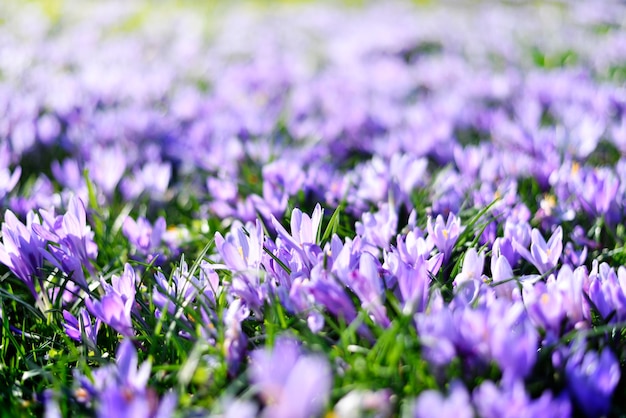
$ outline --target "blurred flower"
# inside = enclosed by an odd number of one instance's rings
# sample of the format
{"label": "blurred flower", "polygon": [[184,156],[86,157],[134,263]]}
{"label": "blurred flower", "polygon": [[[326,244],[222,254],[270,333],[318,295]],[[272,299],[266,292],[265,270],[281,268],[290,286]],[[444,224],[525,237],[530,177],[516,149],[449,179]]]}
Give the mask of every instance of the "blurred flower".
{"label": "blurred flower", "polygon": [[470,418],[474,417],[474,413],[468,392],[462,384],[457,382],[452,384],[449,395],[445,398],[439,391],[433,390],[427,390],[422,392],[415,403],[412,416],[416,418]]}
{"label": "blurred flower", "polygon": [[351,391],[340,399],[335,406],[333,410],[334,416],[338,418],[360,418],[365,416],[376,418],[384,418],[391,417],[392,413],[392,391],[385,389],[375,391],[369,390],[360,390],[356,389]]}
{"label": "blurred flower", "polygon": [[161,247],[166,229],[166,223],[164,218],[160,217],[155,221],[153,225],[144,217],[139,217],[136,221],[130,217],[126,217],[122,226],[122,231],[131,244],[139,253],[147,258],[146,262],[150,263],[153,258],[158,258],[158,252]]}
{"label": "blurred flower", "polygon": [[565,371],[568,390],[576,403],[588,417],[602,416],[609,413],[612,395],[620,380],[621,375],[619,362],[610,349],[606,348],[599,354],[594,351],[584,352],[584,344],[575,341],[565,367]]}
{"label": "blurred flower", "polygon": [[524,387],[523,382],[519,381],[512,383],[508,386],[503,386],[499,387],[491,381],[484,381],[473,393],[472,398],[479,416],[486,418],[503,418],[526,417],[535,417],[540,416],[544,417],[567,418],[572,415],[572,408],[568,398],[561,395],[555,398],[550,391],[545,391],[538,399],[531,399]]}
{"label": "blurred flower", "polygon": [[259,393],[266,406],[263,412],[263,417],[282,418],[305,418],[318,415],[327,402],[332,383],[332,375],[330,367],[325,359],[321,356],[303,354],[295,341],[281,336],[275,343],[273,349],[259,349],[251,352],[251,362],[249,370],[251,380],[258,388]]}

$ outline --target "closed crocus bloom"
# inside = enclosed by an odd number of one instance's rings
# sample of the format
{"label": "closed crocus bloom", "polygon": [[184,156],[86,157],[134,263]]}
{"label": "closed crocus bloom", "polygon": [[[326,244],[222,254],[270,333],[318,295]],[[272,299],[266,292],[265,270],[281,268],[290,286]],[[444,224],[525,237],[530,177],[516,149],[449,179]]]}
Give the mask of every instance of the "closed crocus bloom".
{"label": "closed crocus bloom", "polygon": [[396,262],[392,266],[392,272],[396,278],[402,303],[403,312],[406,314],[411,314],[415,312],[421,312],[425,310],[429,295],[429,287],[431,279],[429,274],[427,261],[421,256],[412,267],[395,256],[396,260],[390,254],[389,259]]}
{"label": "closed crocus bloom", "polygon": [[626,294],[623,286],[625,274],[622,272],[622,279],[619,278],[614,269],[610,267],[607,263],[602,263],[594,268],[589,276],[590,282],[588,293],[590,299],[603,318],[607,319],[611,316],[611,322],[618,322],[623,321],[626,317]]}
{"label": "closed crocus bloom", "polygon": [[343,286],[319,264],[311,270],[311,281],[308,289],[314,299],[315,303],[325,308],[333,315],[349,323],[353,321],[357,315],[356,309],[352,300],[345,291],[345,287]]}
{"label": "closed crocus bloom", "polygon": [[518,283],[514,275],[510,264],[507,258],[502,255],[494,256],[491,258],[492,285],[498,297],[511,300],[516,289],[518,289]]}
{"label": "closed crocus bloom", "polygon": [[576,188],[575,193],[586,212],[593,216],[599,216],[606,215],[609,211],[610,206],[614,203],[619,186],[619,181],[611,169],[601,169],[585,170],[583,174],[584,178],[572,185]]}
{"label": "closed crocus bloom", "polygon": [[473,301],[478,294],[480,287],[486,278],[483,275],[484,261],[485,257],[483,253],[478,254],[475,248],[471,248],[466,251],[463,262],[462,270],[456,277],[453,282],[455,289],[455,293],[459,302],[462,296],[468,303]]}

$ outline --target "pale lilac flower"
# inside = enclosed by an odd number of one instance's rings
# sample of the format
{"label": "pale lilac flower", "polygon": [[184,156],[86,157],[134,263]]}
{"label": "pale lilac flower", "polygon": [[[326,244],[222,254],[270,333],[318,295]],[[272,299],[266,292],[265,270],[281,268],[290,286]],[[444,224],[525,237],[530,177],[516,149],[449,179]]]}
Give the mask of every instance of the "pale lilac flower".
{"label": "pale lilac flower", "polygon": [[450,392],[445,398],[439,391],[433,390],[427,390],[421,393],[414,405],[412,416],[416,418],[474,418],[474,412],[469,395],[466,388],[461,383],[452,384]]}
{"label": "pale lilac flower", "polygon": [[453,213],[449,213],[446,221],[444,223],[443,216],[438,215],[433,224],[432,216],[428,218],[427,225],[428,233],[438,250],[444,254],[445,260],[449,260],[453,248],[464,228],[461,224],[460,219],[456,217]]}
{"label": "pale lilac flower", "polygon": [[419,258],[423,257],[428,258],[434,246],[434,242],[429,238],[424,238],[421,231],[417,229],[413,229],[407,233],[406,236],[398,235],[396,239],[396,246],[401,258],[404,262],[412,265],[416,263]]}
{"label": "pale lilac flower", "polygon": [[497,250],[495,248],[491,260],[492,281],[491,285],[494,289],[498,297],[505,298],[511,300],[518,287],[518,282],[514,275],[510,264],[507,258],[502,255],[499,255]]}
{"label": "pale lilac flower", "polygon": [[140,195],[144,193],[150,198],[156,200],[163,200],[170,181],[172,169],[170,162],[147,162],[140,168],[134,168],[132,176],[127,177],[122,180],[120,187],[125,199],[131,201],[137,199]]}
{"label": "pale lilac flower", "polygon": [[365,250],[369,250],[372,254],[377,255],[380,249],[388,250],[392,238],[396,235],[397,231],[398,216],[395,208],[391,204],[385,203],[380,206],[378,211],[374,213],[367,212],[363,213],[361,221],[355,224],[356,233],[363,238],[363,241],[366,245]]}
{"label": "pale lilac flower", "polygon": [[134,334],[132,323],[131,312],[133,308],[134,300],[128,300],[125,302],[120,295],[114,292],[110,292],[102,297],[100,300],[92,300],[92,298],[85,299],[86,305],[91,314],[123,335],[131,338]]}
{"label": "pale lilac flower", "polygon": [[271,217],[272,224],[276,230],[278,236],[277,243],[279,247],[283,246],[287,250],[294,251],[298,254],[299,260],[302,264],[308,266],[316,261],[314,252],[319,250],[318,243],[319,245],[321,222],[323,215],[323,210],[319,204],[317,204],[311,216],[303,213],[297,208],[294,208],[291,215],[291,234],[286,230],[275,217]]}
{"label": "pale lilac flower", "polygon": [[125,338],[120,344],[116,352],[116,364],[100,369],[105,372],[100,381],[96,382],[97,416],[103,418],[112,416],[134,418],[164,418],[172,415],[177,402],[177,397],[172,393],[165,395],[160,402],[154,390],[147,386],[151,370],[151,364],[148,360],[139,366],[137,353],[131,341]]}
{"label": "pale lilac flower", "polygon": [[487,278],[483,274],[485,255],[481,252],[479,255],[475,248],[471,248],[466,251],[464,258],[461,272],[454,279],[453,284],[455,287],[455,294],[457,295],[461,293],[465,294],[467,299],[467,303],[473,302],[478,295],[480,288]]}
{"label": "pale lilac flower", "polygon": [[380,265],[377,259],[369,253],[363,252],[359,261],[359,269],[351,272],[346,276],[340,276],[341,280],[354,291],[361,301],[363,309],[369,312],[373,318],[375,322],[384,327],[389,326],[390,322],[387,316],[385,307],[383,303],[384,299],[384,292],[383,283],[379,273]]}
{"label": "pale lilac flower", "polygon": [[262,306],[268,293],[268,284],[262,281],[262,258],[264,251],[265,236],[259,220],[254,224],[248,224],[246,229],[239,223],[234,223],[229,233],[224,238],[218,232],[215,236],[216,247],[226,266],[233,271],[231,292],[243,299],[248,307],[260,316]]}
{"label": "pale lilac flower", "polygon": [[547,243],[537,229],[533,229],[531,235],[531,243],[530,252],[524,247],[518,243],[514,243],[515,249],[528,261],[533,264],[542,275],[545,274],[557,265],[563,249],[563,244],[562,240],[563,236],[562,228],[558,226],[553,233]]}
{"label": "pale lilac flower", "polygon": [[87,167],[90,177],[97,186],[101,188],[105,195],[111,196],[122,177],[127,167],[127,159],[125,154],[120,146],[114,146],[110,147],[99,147],[92,152],[92,159],[87,163]]}
{"label": "pale lilac flower", "polygon": [[321,264],[314,267],[311,272],[311,283],[309,289],[316,303],[324,307],[336,317],[341,318],[350,324],[357,316],[356,310],[353,302],[347,294],[344,287],[324,270]]}
{"label": "pale lilac flower", "polygon": [[14,189],[18,182],[20,178],[21,174],[21,167],[16,167],[12,172],[7,168],[0,166],[0,202],[3,202],[5,197]]}
{"label": "pale lilac flower", "polygon": [[132,217],[127,217],[124,221],[122,227],[122,231],[132,245],[144,255],[154,254],[158,250],[162,243],[164,234],[166,230],[166,223],[164,217],[159,217],[152,225],[145,217],[139,217],[136,222]]}
{"label": "pale lilac flower", "polygon": [[273,349],[259,349],[251,352],[251,362],[249,370],[252,383],[257,387],[260,395],[266,406],[263,416],[270,418],[305,418],[318,415],[326,403],[332,386],[332,375],[330,367],[326,359],[320,356],[303,354],[295,341],[285,338],[278,338]]}
{"label": "pale lilac flower", "polygon": [[386,266],[393,275],[397,283],[403,311],[406,314],[411,314],[415,312],[423,312],[426,308],[428,301],[431,278],[430,274],[437,273],[429,271],[428,261],[421,256],[417,259],[413,265],[410,265],[401,260],[396,251],[386,255]]}
{"label": "pale lilac flower", "polygon": [[560,334],[562,324],[566,314],[562,293],[555,286],[555,278],[551,274],[546,283],[540,281],[533,286],[525,286],[523,292],[523,299],[528,311],[529,316],[536,325],[545,330],[551,339]]}

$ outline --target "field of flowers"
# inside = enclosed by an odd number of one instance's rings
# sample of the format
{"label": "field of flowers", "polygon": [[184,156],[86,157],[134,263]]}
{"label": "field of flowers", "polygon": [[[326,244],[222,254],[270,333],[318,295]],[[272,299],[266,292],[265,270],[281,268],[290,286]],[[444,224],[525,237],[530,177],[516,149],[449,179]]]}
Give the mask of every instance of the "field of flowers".
{"label": "field of flowers", "polygon": [[626,416],[626,183],[626,4],[622,2],[382,2],[367,4],[239,2],[208,5],[162,2],[0,1],[0,416],[353,418],[362,417],[581,417]]}

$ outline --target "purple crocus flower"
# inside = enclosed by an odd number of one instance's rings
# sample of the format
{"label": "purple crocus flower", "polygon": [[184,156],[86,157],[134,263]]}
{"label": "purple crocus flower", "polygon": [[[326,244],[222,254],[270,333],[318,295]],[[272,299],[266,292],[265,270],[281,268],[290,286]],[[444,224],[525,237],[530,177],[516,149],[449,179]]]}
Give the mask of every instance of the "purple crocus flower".
{"label": "purple crocus flower", "polygon": [[428,301],[431,278],[429,268],[428,261],[421,255],[412,266],[401,260],[397,252],[386,253],[386,266],[393,275],[397,283],[400,299],[403,311],[407,315],[416,312],[423,312],[426,308]]}
{"label": "purple crocus flower", "polygon": [[299,256],[296,262],[301,263],[303,267],[296,269],[305,273],[310,269],[310,265],[317,261],[315,254],[321,252],[318,245],[323,210],[319,204],[317,204],[311,216],[303,213],[297,208],[292,211],[291,218],[291,234],[286,230],[275,217],[271,217],[272,224],[276,230],[278,237],[277,242],[277,246],[296,253]]}
{"label": "purple crocus flower", "polygon": [[216,247],[226,266],[233,271],[232,284],[232,292],[243,299],[248,307],[261,317],[261,308],[268,292],[267,284],[261,282],[261,267],[265,237],[260,221],[257,220],[255,224],[247,224],[246,229],[239,223],[234,223],[229,233],[224,238],[218,232],[215,236]]}
{"label": "purple crocus flower", "polygon": [[[65,322],[63,325],[68,336],[73,339],[80,342],[84,342],[91,348],[95,348],[97,344],[97,335],[102,321],[98,319],[92,322],[91,318],[86,309],[82,308],[79,313],[79,319],[66,310],[63,311],[63,315]],[[86,339],[87,340],[83,341],[83,334]]]}
{"label": "purple crocus flower", "polygon": [[602,416],[607,414],[610,409],[612,395],[621,377],[619,362],[613,353],[606,347],[600,354],[594,351],[584,352],[584,344],[575,341],[572,353],[565,366],[565,371],[568,390],[576,403],[588,417]]}
{"label": "purple crocus flower", "polygon": [[432,418],[436,417],[445,418],[470,418],[474,417],[474,412],[469,395],[466,388],[461,384],[457,382],[452,384],[449,395],[445,398],[439,391],[433,390],[427,390],[422,392],[415,403],[412,416],[416,418]]}
{"label": "purple crocus flower", "polygon": [[421,257],[428,257],[434,247],[434,242],[429,238],[424,238],[421,230],[414,228],[405,235],[407,236],[398,235],[396,241],[396,246],[401,258],[404,262],[412,265]]}
{"label": "purple crocus flower", "polygon": [[452,249],[464,229],[461,225],[460,218],[457,218],[453,213],[449,213],[446,221],[444,222],[442,215],[438,215],[433,224],[432,217],[428,217],[427,228],[429,236],[432,240],[437,248],[444,254],[444,262],[450,259]]}
{"label": "purple crocus flower", "polygon": [[241,303],[241,299],[235,299],[228,308],[224,316],[224,322],[226,329],[224,337],[224,353],[228,366],[229,373],[234,375],[238,369],[247,347],[247,338],[242,329],[242,323],[249,315],[249,311],[247,307]]}
{"label": "purple crocus flower", "polygon": [[154,277],[157,285],[153,289],[153,302],[161,312],[167,312],[172,315],[175,313],[175,308],[179,308],[179,314],[193,301],[198,294],[203,292],[206,284],[189,274],[187,264],[183,258],[178,266],[172,273],[171,279],[166,278],[164,274],[160,271],[156,272]]}
{"label": "purple crocus flower", "polygon": [[287,338],[282,337],[277,340],[273,349],[259,349],[251,352],[250,378],[266,405],[262,416],[276,418],[306,418],[318,415],[326,403],[330,392],[332,381],[332,373],[327,360],[320,356],[303,354],[295,341]]}
{"label": "purple crocus flower", "polygon": [[500,418],[533,417],[539,416],[543,417],[568,418],[572,415],[572,408],[568,398],[562,395],[555,398],[551,392],[547,391],[542,394],[538,399],[531,399],[527,393],[522,382],[518,381],[501,387],[490,381],[484,381],[473,393],[472,398],[478,412],[479,416],[486,418]]}
{"label": "purple crocus flower", "polygon": [[479,255],[475,248],[471,248],[466,251],[463,262],[462,270],[456,277],[453,282],[455,288],[456,300],[460,300],[461,294],[464,295],[467,303],[473,302],[478,295],[480,288],[487,278],[483,274],[485,255],[481,252]]}
{"label": "purple crocus flower", "polygon": [[120,344],[116,352],[116,365],[105,368],[105,374],[98,385],[100,389],[97,392],[97,416],[103,418],[112,416],[134,418],[164,418],[172,415],[178,399],[173,393],[165,395],[160,403],[156,392],[147,386],[152,364],[148,361],[138,365],[138,355],[131,340],[125,339]]}
{"label": "purple crocus flower", "polygon": [[55,216],[53,212],[39,210],[44,222],[41,226],[36,224],[33,228],[38,235],[56,245],[49,245],[47,251],[43,251],[44,257],[54,265],[83,287],[87,286],[81,266],[86,266],[90,273],[94,271],[91,261],[96,258],[98,249],[93,239],[94,234],[87,223],[85,207],[82,201],[77,197],[72,197],[69,202],[67,212],[61,216]]}
{"label": "purple crocus flower", "polygon": [[626,270],[621,266],[617,273],[606,262],[599,265],[594,261],[594,267],[589,277],[590,282],[588,290],[589,299],[591,300],[602,317],[606,319],[612,316],[611,322],[622,322],[626,317],[626,294],[625,290],[626,280]]}
{"label": "purple crocus flower", "polygon": [[131,266],[127,263],[121,276],[113,275],[111,279],[112,285],[110,285],[102,280],[102,284],[105,294],[99,301],[91,297],[85,299],[85,303],[91,314],[123,335],[127,337],[132,337],[134,333],[131,314],[135,304],[136,286],[136,278],[135,273]]}
{"label": "purple crocus flower", "polygon": [[311,281],[309,286],[309,290],[313,297],[316,303],[324,307],[335,316],[344,320],[348,323],[352,322],[357,316],[355,307],[353,302],[347,294],[343,286],[339,283],[322,268],[324,267],[320,264],[314,267],[311,272]]}
{"label": "purple crocus flower", "polygon": [[606,215],[614,202],[616,197],[619,186],[619,181],[611,169],[604,168],[588,170],[583,171],[584,178],[572,185],[576,188],[574,193],[578,198],[584,210],[589,214],[593,216],[597,216]]}
{"label": "purple crocus flower", "polygon": [[11,172],[8,168],[0,166],[0,202],[3,202],[5,197],[14,189],[18,182],[21,175],[21,167],[17,167]]}
{"label": "purple crocus flower", "polygon": [[120,145],[109,147],[100,147],[92,152],[92,158],[87,164],[90,176],[93,180],[95,184],[101,188],[105,195],[111,196],[124,173],[127,167],[127,158]]}
{"label": "purple crocus flower", "polygon": [[352,289],[361,301],[363,309],[370,313],[375,322],[384,327],[388,327],[389,322],[383,302],[384,289],[382,280],[379,273],[380,265],[378,261],[374,256],[367,252],[363,252],[359,260],[359,268],[351,271],[344,271],[339,274],[339,279],[347,286]]}
{"label": "purple crocus flower", "polygon": [[448,364],[457,354],[455,346],[453,342],[456,338],[456,333],[455,318],[453,318],[452,313],[447,306],[437,311],[430,313],[418,313],[416,316],[416,325],[422,346],[422,351],[425,358],[436,366],[440,366]]}
{"label": "purple crocus flower", "polygon": [[528,261],[533,264],[542,275],[545,274],[557,265],[563,249],[563,241],[562,243],[563,234],[561,226],[558,226],[553,233],[547,243],[536,228],[531,231],[531,243],[530,252],[524,247],[518,243],[514,242],[515,249]]}
{"label": "purple crocus flower", "polygon": [[148,263],[153,258],[161,245],[166,228],[166,223],[164,218],[160,217],[155,221],[153,225],[144,217],[139,217],[136,221],[128,216],[123,222],[122,231],[129,241],[131,245],[135,247],[141,255],[148,256]]}
{"label": "purple crocus flower", "polygon": [[1,228],[2,232],[2,242],[0,245],[0,262],[5,265],[21,280],[26,284],[34,298],[38,299],[37,282],[42,287],[42,270],[44,258],[42,254],[47,242],[34,232],[33,225],[39,225],[39,220],[33,212],[28,212],[26,225],[22,224],[15,215],[11,211],[7,210],[4,217],[4,221]]}
{"label": "purple crocus flower", "polygon": [[566,314],[563,301],[563,296],[559,290],[555,287],[555,277],[551,274],[546,283],[540,281],[533,286],[524,286],[523,299],[528,311],[529,316],[536,325],[546,330],[549,338],[553,338],[559,335],[561,330],[561,326]]}
{"label": "purple crocus flower", "polygon": [[365,246],[365,250],[370,252],[376,256],[379,252],[378,248],[388,250],[392,238],[396,235],[397,231],[398,216],[395,207],[385,202],[376,213],[365,212],[362,216],[362,221],[355,224],[356,233],[363,238]]}
{"label": "purple crocus flower", "polygon": [[498,249],[494,249],[494,253],[491,260],[492,282],[491,286],[493,287],[498,297],[505,298],[510,300],[513,299],[515,293],[518,289],[518,283],[514,276],[511,266],[508,260],[505,256],[498,254]]}
{"label": "purple crocus flower", "polygon": [[134,335],[132,324],[131,312],[133,307],[134,300],[129,300],[124,302],[121,296],[114,291],[105,295],[99,300],[93,300],[90,298],[85,299],[86,305],[91,314],[123,335],[129,337]]}
{"label": "purple crocus flower", "polygon": [[503,382],[510,382],[525,378],[533,368],[536,360],[539,341],[539,334],[529,320],[524,307],[522,303],[515,303],[511,306],[507,301],[502,303],[494,303],[490,308],[490,350],[492,356],[503,372]]}

